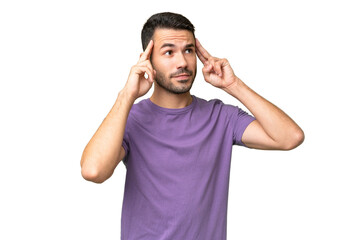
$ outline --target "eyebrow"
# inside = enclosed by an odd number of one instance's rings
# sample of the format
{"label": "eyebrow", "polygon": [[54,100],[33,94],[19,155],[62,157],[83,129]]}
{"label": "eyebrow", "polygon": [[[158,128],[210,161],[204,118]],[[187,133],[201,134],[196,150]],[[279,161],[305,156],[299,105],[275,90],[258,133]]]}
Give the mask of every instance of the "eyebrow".
{"label": "eyebrow", "polygon": [[[167,47],[175,47],[175,44],[168,43],[164,43],[161,47],[160,49]],[[191,44],[188,44],[184,47],[187,48],[195,47],[195,46],[192,42]]]}
{"label": "eyebrow", "polygon": [[167,47],[175,47],[175,45],[170,43],[166,43],[162,45],[160,49]]}

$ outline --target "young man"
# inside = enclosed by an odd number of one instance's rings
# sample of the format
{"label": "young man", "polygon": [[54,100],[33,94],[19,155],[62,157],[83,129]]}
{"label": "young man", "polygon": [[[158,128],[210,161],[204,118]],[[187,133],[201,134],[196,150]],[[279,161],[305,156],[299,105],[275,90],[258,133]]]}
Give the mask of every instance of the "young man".
{"label": "young man", "polygon": [[[138,63],[132,67],[125,87],[120,91],[113,107],[86,147],[81,160],[82,174],[85,179],[98,183],[103,182],[111,176],[118,163],[123,160],[127,170],[121,222],[121,237],[125,240],[133,239],[210,240],[226,240],[226,224],[230,165],[232,145],[242,145],[251,148],[289,150],[301,144],[304,138],[303,132],[296,123],[282,111],[247,87],[234,73],[228,61],[211,56],[194,36],[194,28],[190,21],[181,15],[170,13],[160,13],[152,16],[145,24],[142,31],[142,42],[144,51],[140,56]],[[206,82],[225,91],[236,98],[250,110],[254,118],[237,107],[223,104],[220,100],[205,101],[190,94],[190,90],[196,75],[197,63],[197,55],[204,65],[202,71]],[[154,92],[150,98],[134,104],[135,100],[147,93],[154,83]]]}

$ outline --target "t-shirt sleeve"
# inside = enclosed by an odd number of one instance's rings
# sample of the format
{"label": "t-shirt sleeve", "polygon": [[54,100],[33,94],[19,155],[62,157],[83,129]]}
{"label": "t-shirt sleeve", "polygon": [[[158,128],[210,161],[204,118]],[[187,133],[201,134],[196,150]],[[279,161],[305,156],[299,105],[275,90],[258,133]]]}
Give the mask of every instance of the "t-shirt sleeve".
{"label": "t-shirt sleeve", "polygon": [[236,145],[245,146],[245,145],[242,141],[242,137],[245,130],[251,122],[255,120],[255,118],[247,113],[240,108],[239,107],[231,106],[230,125],[232,126],[233,130],[233,144]]}
{"label": "t-shirt sleeve", "polygon": [[125,152],[125,156],[123,160],[123,162],[125,165],[126,167],[127,163],[127,160],[130,149],[129,146],[129,136],[128,129],[126,126],[124,135],[122,145],[123,149],[124,147]]}

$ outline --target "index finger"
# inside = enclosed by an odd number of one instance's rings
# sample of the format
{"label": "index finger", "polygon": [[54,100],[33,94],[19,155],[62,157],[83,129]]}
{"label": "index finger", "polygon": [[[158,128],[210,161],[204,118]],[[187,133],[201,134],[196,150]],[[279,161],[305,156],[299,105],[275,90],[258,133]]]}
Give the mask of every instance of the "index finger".
{"label": "index finger", "polygon": [[196,39],[196,47],[198,51],[201,54],[198,54],[201,61],[204,63],[204,61],[208,61],[209,58],[212,57],[203,47],[200,43],[198,39]]}
{"label": "index finger", "polygon": [[140,57],[139,62],[142,61],[144,61],[150,59],[150,57],[153,47],[153,40],[150,40],[150,41],[147,47],[143,53],[142,53]]}

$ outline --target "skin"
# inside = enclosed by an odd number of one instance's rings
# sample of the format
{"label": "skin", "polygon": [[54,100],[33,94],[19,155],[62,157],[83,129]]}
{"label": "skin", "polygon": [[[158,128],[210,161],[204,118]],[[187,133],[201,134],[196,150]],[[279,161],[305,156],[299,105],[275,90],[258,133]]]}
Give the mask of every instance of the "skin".
{"label": "skin", "polygon": [[150,99],[154,103],[162,107],[169,108],[182,108],[190,104],[192,100],[189,90],[190,90],[196,75],[197,63],[195,45],[196,45],[194,37],[190,31],[181,30],[157,29],[153,35],[154,45],[152,51],[152,66],[156,71],[154,91]]}
{"label": "skin", "polygon": [[171,93],[179,94],[186,93],[189,91],[196,75],[196,63],[195,42],[191,33],[187,31],[182,31],[159,29],[154,33],[154,45],[152,55],[152,64],[157,73],[155,79],[158,86],[157,88],[161,87],[162,89],[167,90]]}
{"label": "skin", "polygon": [[[130,110],[136,99],[147,93],[154,83],[154,91],[150,99],[153,103],[165,108],[182,108],[191,104],[192,98],[189,91],[196,76],[196,55],[203,64],[202,72],[205,81],[215,87],[220,88],[240,101],[257,118],[246,129],[242,138],[243,143],[250,148],[280,150],[290,150],[301,144],[304,139],[304,133],[298,125],[280,109],[259,95],[251,89],[240,79],[236,76],[227,59],[213,57],[188,30],[157,29],[147,47],[141,55],[137,64],[132,67],[125,87],[120,91],[113,107],[85,148],[81,160],[82,176],[87,180],[100,183],[109,178],[118,164],[126,156],[122,144],[126,122]],[[146,72],[148,77],[143,76]]]}
{"label": "skin", "polygon": [[222,59],[214,57],[204,49],[198,40],[196,40],[197,54],[204,66],[202,71],[206,82],[223,90],[237,99],[253,114],[256,119],[246,128],[241,141],[247,146],[251,148],[267,150],[290,150],[295,148],[301,144],[304,140],[304,133],[300,127],[287,115],[279,108],[271,103],[251,89],[239,78],[235,75],[227,59]]}

